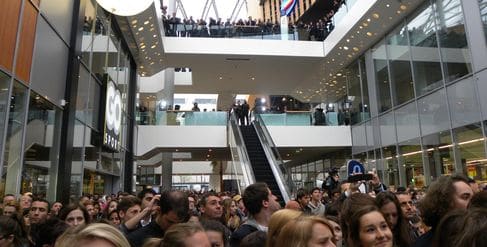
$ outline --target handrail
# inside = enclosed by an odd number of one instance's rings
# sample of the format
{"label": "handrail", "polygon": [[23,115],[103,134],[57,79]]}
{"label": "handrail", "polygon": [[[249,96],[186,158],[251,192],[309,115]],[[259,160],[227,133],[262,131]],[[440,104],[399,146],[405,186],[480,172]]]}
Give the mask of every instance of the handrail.
{"label": "handrail", "polygon": [[[245,185],[247,186],[256,182],[254,174],[251,165],[247,150],[243,140],[243,137],[237,123],[238,121],[234,113],[231,113],[228,123],[229,127],[229,142],[232,159],[234,165],[238,162],[240,163],[242,168]],[[236,157],[240,158],[237,162]],[[238,184],[240,193],[240,188],[240,184]],[[232,142],[234,139],[235,143]],[[235,149],[232,147],[234,145]],[[236,153],[233,152],[236,150]]]}
{"label": "handrail", "polygon": [[284,201],[286,202],[290,200],[290,195],[293,195],[295,192],[295,187],[289,172],[284,165],[281,157],[274,142],[263,121],[259,114],[255,114],[254,125],[259,138],[272,170],[277,183],[281,191]]}

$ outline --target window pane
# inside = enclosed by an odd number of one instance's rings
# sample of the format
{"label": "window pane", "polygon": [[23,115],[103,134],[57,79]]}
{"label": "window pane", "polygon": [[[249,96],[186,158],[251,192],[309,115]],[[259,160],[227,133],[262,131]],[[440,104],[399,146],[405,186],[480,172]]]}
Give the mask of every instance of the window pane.
{"label": "window pane", "polygon": [[435,22],[433,9],[431,5],[428,4],[419,9],[417,13],[410,20],[407,25],[411,48],[413,62],[414,78],[417,96],[422,95],[442,85],[443,79],[441,70],[437,40],[436,35]]}
{"label": "window pane", "polygon": [[362,85],[363,105],[362,114],[361,120],[364,121],[370,118],[369,103],[368,83],[367,78],[365,64],[365,59],[363,56],[359,58],[360,72],[360,77]]}
{"label": "window pane", "polygon": [[382,146],[387,146],[396,143],[396,133],[394,123],[394,117],[392,112],[391,112],[379,117],[379,125],[381,136],[381,142]]}
{"label": "window pane", "polygon": [[386,51],[385,46],[382,41],[382,43],[378,45],[372,50],[373,52],[374,66],[376,77],[376,85],[377,93],[379,100],[379,112],[383,112],[391,109],[392,105],[390,91],[389,79],[387,62],[386,57]]}
{"label": "window pane", "polygon": [[[4,134],[5,118],[6,113],[8,105],[8,94],[10,78],[9,76],[0,71],[0,137],[3,137]],[[0,142],[0,150],[3,150],[3,142]],[[0,196],[2,195],[0,190]]]}
{"label": "window pane", "polygon": [[75,122],[73,143],[72,168],[71,167],[70,193],[71,195],[80,196],[82,189],[82,178],[84,150],[83,148],[85,127],[82,122],[76,120]]}
{"label": "window pane", "polygon": [[365,150],[366,144],[366,138],[365,127],[363,123],[359,125],[357,125],[352,127],[352,133],[353,149],[352,151],[353,153],[362,152]]}
{"label": "window pane", "polygon": [[423,145],[426,155],[427,161],[426,161],[430,171],[430,175],[435,178],[444,175],[448,175],[454,173],[454,160],[453,147],[451,139],[450,131],[446,131],[437,133],[423,137]]}
{"label": "window pane", "polygon": [[399,143],[400,156],[399,157],[399,165],[403,167],[405,171],[406,179],[406,186],[412,185],[417,188],[421,188],[425,186],[425,180],[423,167],[422,156],[422,152],[420,142],[418,138],[404,142]]}
{"label": "window pane", "polygon": [[471,60],[465,31],[463,15],[460,0],[437,0],[437,19],[441,51],[446,81],[452,81],[467,74],[471,73],[472,70],[471,65]]}
{"label": "window pane", "polygon": [[10,100],[10,108],[7,133],[5,144],[4,158],[1,184],[4,189],[5,187],[5,193],[17,194],[17,188],[20,184],[18,182],[21,175],[22,140],[23,136],[25,116],[25,112],[27,107],[27,89],[17,81],[15,80]]}
{"label": "window pane", "polygon": [[419,132],[419,122],[415,102],[412,102],[396,110],[395,111],[397,133],[398,143],[412,138],[419,137],[420,133]]}
{"label": "window pane", "polygon": [[79,71],[80,75],[78,85],[77,97],[76,108],[76,118],[82,122],[86,122],[87,117],[86,114],[86,110],[88,105],[89,91],[89,84],[92,79],[88,71],[83,65],[80,65],[80,69]]}
{"label": "window pane", "polygon": [[397,160],[396,156],[397,154],[396,145],[393,145],[382,148],[382,158],[381,162],[383,163],[384,167],[384,181],[390,185],[400,186],[399,185],[399,172]]}
{"label": "window pane", "polygon": [[108,29],[110,22],[105,15],[103,9],[99,6],[97,6],[97,15],[95,23],[95,33],[93,37],[93,44],[92,63],[91,67],[92,71],[97,77],[101,77],[106,71],[104,71],[105,67],[108,47],[109,42],[108,33]]}
{"label": "window pane", "polygon": [[54,145],[58,143],[58,137],[60,133],[60,110],[39,95],[31,91],[29,106],[28,117],[28,123],[26,129],[24,162],[21,193],[30,192],[36,194],[45,195],[49,198],[55,199],[58,164],[58,147]]}
{"label": "window pane", "polygon": [[96,131],[86,126],[85,131],[85,148],[83,168],[86,169],[95,170],[97,169],[101,159],[100,155],[101,149],[101,142],[102,135]]}
{"label": "window pane", "polygon": [[86,1],[85,15],[84,20],[83,30],[82,43],[82,61],[88,66],[90,66],[89,62],[90,60],[91,52],[93,48],[94,44],[94,39],[95,27],[94,22],[98,25],[94,0],[89,0],[91,1]]}
{"label": "window pane", "polygon": [[351,125],[361,122],[360,115],[360,110],[362,107],[362,94],[361,90],[360,77],[358,63],[354,62],[345,70],[345,76],[347,80],[348,86],[348,95],[351,102],[350,108],[351,120]]}
{"label": "window pane", "polygon": [[481,180],[485,180],[487,177],[486,170],[487,172],[487,161],[485,153],[485,138],[483,137],[482,130],[479,123],[474,124],[458,128],[453,130],[457,150],[460,155],[461,167],[462,171],[456,171],[459,172],[465,172],[471,177]]}
{"label": "window pane", "polygon": [[479,3],[480,7],[481,17],[483,23],[484,29],[484,34],[487,42],[487,0],[480,0]]}
{"label": "window pane", "polygon": [[442,131],[450,128],[448,113],[448,109],[446,103],[446,90],[442,89],[437,91],[432,94],[418,100],[418,105],[419,113],[421,121],[421,126],[422,134],[426,135]]}
{"label": "window pane", "polygon": [[407,37],[407,30],[406,26],[401,26],[393,31],[391,35],[387,39],[387,45],[391,76],[391,82],[393,90],[394,105],[399,105],[413,98],[414,96],[414,91],[410,60],[410,55]]}
{"label": "window pane", "polygon": [[100,97],[101,87],[98,83],[94,78],[92,78],[90,83],[89,96],[88,104],[86,112],[86,118],[87,116],[86,123],[88,124],[94,129],[98,129],[99,117],[100,101]]}
{"label": "window pane", "polygon": [[453,128],[461,126],[480,121],[480,111],[479,106],[477,102],[474,84],[471,78],[469,78],[448,87],[447,90]]}

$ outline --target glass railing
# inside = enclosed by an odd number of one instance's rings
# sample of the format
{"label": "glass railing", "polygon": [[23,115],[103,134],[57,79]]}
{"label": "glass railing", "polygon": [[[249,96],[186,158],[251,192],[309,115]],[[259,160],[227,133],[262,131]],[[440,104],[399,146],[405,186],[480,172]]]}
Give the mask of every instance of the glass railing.
{"label": "glass railing", "polygon": [[[350,124],[349,117],[346,112],[331,112],[325,113],[325,122],[322,124],[316,124],[315,114],[309,111],[288,111],[284,113],[264,113],[258,114],[266,126],[305,126],[318,125],[331,126],[348,125]],[[366,117],[365,115],[360,117]]]}
{"label": "glass railing", "polygon": [[244,178],[238,183],[239,189],[239,193],[242,193],[244,188],[251,184],[255,183],[255,178],[248,155],[247,150],[244,143],[242,135],[238,126],[238,121],[233,113],[232,113],[228,122],[228,141],[231,153],[232,159],[232,164],[231,168],[232,172],[232,177],[239,178]]}
{"label": "glass railing", "polygon": [[142,112],[138,111],[136,115],[137,124],[142,125],[166,125],[189,126],[227,126],[228,112],[218,111],[203,112],[185,111],[154,111]]}
{"label": "glass railing", "polygon": [[286,202],[295,197],[296,191],[296,187],[292,179],[292,175],[290,170],[286,169],[283,163],[282,159],[280,155],[277,147],[273,141],[271,136],[266,127],[264,122],[260,116],[261,115],[257,115],[254,121],[254,125],[269,163],[274,174],[274,176],[279,187],[284,201]]}
{"label": "glass railing", "polygon": [[288,28],[288,34],[283,36],[280,31],[280,27],[275,25],[271,27],[261,26],[213,26],[209,28],[206,26],[192,25],[176,24],[168,26],[171,27],[165,31],[165,37],[179,37],[183,38],[198,37],[221,38],[253,39],[276,40],[280,40],[284,39],[288,40],[315,41],[323,41],[330,32],[327,28],[321,28],[317,30],[313,30],[314,34],[310,36],[310,28],[300,28],[292,26]]}

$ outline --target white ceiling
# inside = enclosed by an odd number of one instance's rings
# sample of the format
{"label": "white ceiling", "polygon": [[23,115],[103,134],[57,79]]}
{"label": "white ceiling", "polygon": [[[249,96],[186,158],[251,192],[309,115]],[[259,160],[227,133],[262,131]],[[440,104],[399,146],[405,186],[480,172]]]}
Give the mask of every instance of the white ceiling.
{"label": "white ceiling", "polygon": [[[180,93],[256,94],[269,94],[290,95],[304,102],[332,102],[346,95],[346,78],[336,77],[337,73],[342,75],[341,70],[373,45],[381,38],[406,15],[418,6],[421,0],[388,1],[368,1],[371,8],[363,9],[352,7],[351,15],[346,17],[335,29],[324,43],[325,53],[321,56],[304,56],[254,55],[203,54],[199,51],[193,54],[187,53],[168,53],[166,49],[164,67],[188,67],[192,69],[193,86],[177,86],[175,92]],[[289,45],[289,50],[293,49],[293,45]],[[312,41],[299,41],[303,42],[314,42]],[[223,51],[227,47],[222,47]],[[168,47],[165,43],[164,48]]]}

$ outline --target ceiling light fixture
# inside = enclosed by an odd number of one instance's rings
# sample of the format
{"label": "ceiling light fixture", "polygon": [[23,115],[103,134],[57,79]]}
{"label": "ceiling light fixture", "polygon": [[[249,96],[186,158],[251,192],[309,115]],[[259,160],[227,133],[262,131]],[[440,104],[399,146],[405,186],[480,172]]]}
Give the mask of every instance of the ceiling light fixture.
{"label": "ceiling light fixture", "polygon": [[138,14],[142,12],[148,8],[152,3],[153,5],[154,0],[136,0],[138,1],[130,0],[96,0],[97,2],[102,8],[115,15],[124,16],[133,16]]}

